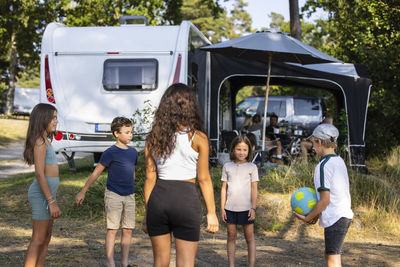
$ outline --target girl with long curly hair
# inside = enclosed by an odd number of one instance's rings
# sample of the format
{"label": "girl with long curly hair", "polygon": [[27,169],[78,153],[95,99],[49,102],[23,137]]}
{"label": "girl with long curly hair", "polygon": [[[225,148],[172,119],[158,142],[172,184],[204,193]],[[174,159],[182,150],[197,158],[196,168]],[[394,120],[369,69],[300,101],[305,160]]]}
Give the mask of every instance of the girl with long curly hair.
{"label": "girl with long curly hair", "polygon": [[26,163],[30,165],[34,164],[36,178],[30,186],[28,192],[28,197],[32,210],[32,237],[27,252],[25,262],[25,266],[44,266],[45,259],[52,232],[53,220],[59,217],[61,213],[56,200],[56,193],[59,183],[59,171],[56,156],[51,141],[54,135],[58,121],[57,118],[57,111],[55,107],[49,104],[40,103],[36,105],[31,112],[27,134],[23,156]]}
{"label": "girl with long curly hair", "polygon": [[170,266],[171,232],[174,236],[176,251],[176,266],[194,266],[195,257],[199,241],[201,209],[195,183],[197,178],[207,209],[207,232],[214,233],[218,231],[219,225],[215,210],[213,187],[208,168],[209,156],[209,145],[207,136],[204,132],[203,121],[201,116],[198,102],[193,91],[186,85],[179,83],[170,86],[162,97],[154,119],[151,131],[147,136],[145,149],[146,171],[146,178],[144,188],[144,192],[146,208],[146,222],[143,226],[145,232],[149,234],[152,243],[154,260],[154,266]]}

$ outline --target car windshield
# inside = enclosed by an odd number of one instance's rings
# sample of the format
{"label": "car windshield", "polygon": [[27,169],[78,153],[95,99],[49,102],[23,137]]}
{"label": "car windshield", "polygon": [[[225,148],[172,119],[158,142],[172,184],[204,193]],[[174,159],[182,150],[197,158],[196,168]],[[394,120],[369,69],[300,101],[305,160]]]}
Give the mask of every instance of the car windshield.
{"label": "car windshield", "polygon": [[239,103],[236,109],[238,115],[244,114],[251,116],[257,111],[257,108],[259,104],[259,100],[257,99],[245,99],[245,100]]}

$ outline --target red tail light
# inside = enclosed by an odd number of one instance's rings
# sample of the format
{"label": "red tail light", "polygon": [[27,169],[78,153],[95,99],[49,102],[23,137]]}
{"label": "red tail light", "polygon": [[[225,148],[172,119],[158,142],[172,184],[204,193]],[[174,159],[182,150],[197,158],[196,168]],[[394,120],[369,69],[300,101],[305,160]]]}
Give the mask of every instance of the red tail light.
{"label": "red tail light", "polygon": [[73,140],[74,138],[75,140],[75,137],[73,133],[69,134],[69,139]]}
{"label": "red tail light", "polygon": [[52,87],[50,76],[49,65],[48,55],[46,55],[45,58],[45,82],[46,92],[46,96],[49,102],[54,104],[56,103],[55,100]]}
{"label": "red tail light", "polygon": [[58,141],[62,140],[63,136],[63,134],[59,131],[57,131],[54,137],[54,139]]}
{"label": "red tail light", "polygon": [[178,54],[177,64],[176,66],[173,82],[174,84],[179,82],[180,75],[181,63],[181,54]]}

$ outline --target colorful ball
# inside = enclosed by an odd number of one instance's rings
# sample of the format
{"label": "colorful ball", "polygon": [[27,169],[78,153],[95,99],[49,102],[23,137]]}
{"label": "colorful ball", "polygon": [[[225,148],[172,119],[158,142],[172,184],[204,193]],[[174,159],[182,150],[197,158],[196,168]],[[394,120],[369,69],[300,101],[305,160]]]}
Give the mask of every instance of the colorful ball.
{"label": "colorful ball", "polygon": [[291,206],[292,210],[299,214],[306,216],[308,215],[315,206],[318,200],[317,195],[314,189],[307,187],[303,187],[294,192],[291,197]]}

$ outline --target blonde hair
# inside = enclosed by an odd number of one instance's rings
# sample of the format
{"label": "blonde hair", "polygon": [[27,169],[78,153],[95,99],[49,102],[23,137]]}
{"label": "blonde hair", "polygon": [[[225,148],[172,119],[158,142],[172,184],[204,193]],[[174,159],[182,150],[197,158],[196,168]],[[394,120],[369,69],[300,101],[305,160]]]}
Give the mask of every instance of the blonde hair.
{"label": "blonde hair", "polygon": [[315,140],[320,140],[323,147],[328,148],[335,148],[337,147],[337,143],[336,142],[332,137],[331,140],[324,140],[313,136],[312,138]]}

